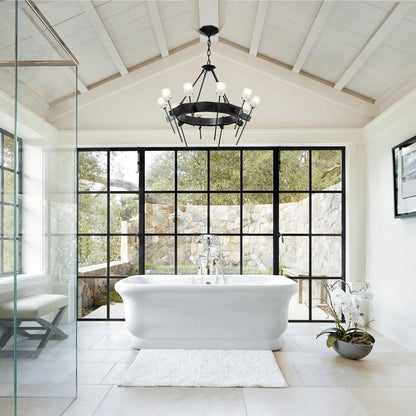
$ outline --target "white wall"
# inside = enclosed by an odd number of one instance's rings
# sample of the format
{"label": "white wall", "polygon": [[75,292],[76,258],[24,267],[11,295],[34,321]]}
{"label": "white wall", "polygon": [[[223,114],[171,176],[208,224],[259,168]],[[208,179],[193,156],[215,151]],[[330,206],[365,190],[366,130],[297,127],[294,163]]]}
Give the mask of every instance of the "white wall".
{"label": "white wall", "polygon": [[416,351],[416,231],[416,218],[394,219],[393,174],[391,148],[407,139],[416,135],[416,91],[415,91],[393,106],[364,128],[366,173],[366,275],[374,294],[370,307],[370,316],[375,319],[372,327],[409,348]]}

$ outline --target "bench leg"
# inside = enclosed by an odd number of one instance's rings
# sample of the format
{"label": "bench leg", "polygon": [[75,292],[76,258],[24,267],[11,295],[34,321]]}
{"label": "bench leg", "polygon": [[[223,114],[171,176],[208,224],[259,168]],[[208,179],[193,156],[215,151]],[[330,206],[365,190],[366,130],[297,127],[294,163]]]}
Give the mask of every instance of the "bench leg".
{"label": "bench leg", "polygon": [[8,342],[12,337],[14,332],[14,328],[13,324],[12,326],[7,325],[7,327],[3,322],[2,324],[5,329],[5,331],[3,334],[0,338],[0,350],[4,348]]}

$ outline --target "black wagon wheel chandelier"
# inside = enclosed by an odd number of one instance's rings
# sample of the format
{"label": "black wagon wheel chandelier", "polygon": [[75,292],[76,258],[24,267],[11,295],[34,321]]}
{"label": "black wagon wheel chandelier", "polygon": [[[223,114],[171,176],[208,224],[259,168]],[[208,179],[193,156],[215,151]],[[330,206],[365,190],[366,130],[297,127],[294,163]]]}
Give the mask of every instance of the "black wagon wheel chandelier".
{"label": "black wagon wheel chandelier", "polygon": [[[166,121],[170,123],[173,133],[177,132],[182,143],[188,146],[183,127],[184,124],[190,125],[199,129],[199,136],[202,141],[202,127],[214,127],[214,141],[216,141],[218,133],[218,147],[220,146],[222,134],[224,127],[228,125],[234,125],[236,142],[238,144],[247,124],[251,119],[252,111],[260,104],[260,98],[257,96],[252,96],[252,90],[244,87],[241,97],[243,103],[239,106],[230,103],[225,93],[226,85],[224,82],[220,82],[215,72],[215,66],[211,64],[211,37],[219,33],[219,29],[214,26],[204,26],[199,29],[200,34],[208,37],[207,46],[207,63],[202,66],[202,70],[193,83],[189,82],[183,84],[184,97],[179,104],[175,104],[172,100],[172,96],[169,88],[164,88],[161,92],[161,96],[158,101],[159,106],[165,113],[166,117]],[[205,82],[206,78],[209,73],[212,75],[216,83],[216,89],[217,101],[199,101]],[[191,100],[194,93],[194,89],[198,91],[195,102]]]}

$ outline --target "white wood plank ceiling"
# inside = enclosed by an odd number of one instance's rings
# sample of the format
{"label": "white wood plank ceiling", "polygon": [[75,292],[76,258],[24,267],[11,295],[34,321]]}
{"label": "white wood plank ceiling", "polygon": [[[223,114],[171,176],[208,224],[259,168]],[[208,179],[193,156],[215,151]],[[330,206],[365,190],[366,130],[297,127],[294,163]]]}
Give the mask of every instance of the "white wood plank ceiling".
{"label": "white wood plank ceiling", "polygon": [[[200,22],[211,19],[222,26],[219,39],[262,59],[266,59],[302,76],[310,77],[348,94],[355,94],[366,100],[377,104],[416,76],[416,1],[273,1],[189,0],[175,1],[165,0],[133,1],[112,0],[104,1],[48,1],[38,0],[36,4],[80,62],[79,73],[81,94],[117,77],[122,77],[149,62],[166,57],[177,48],[186,47],[199,39],[197,28]],[[0,45],[0,55],[10,40],[0,19]],[[62,88],[61,97],[52,94],[46,98],[49,104],[68,93],[68,88]]]}

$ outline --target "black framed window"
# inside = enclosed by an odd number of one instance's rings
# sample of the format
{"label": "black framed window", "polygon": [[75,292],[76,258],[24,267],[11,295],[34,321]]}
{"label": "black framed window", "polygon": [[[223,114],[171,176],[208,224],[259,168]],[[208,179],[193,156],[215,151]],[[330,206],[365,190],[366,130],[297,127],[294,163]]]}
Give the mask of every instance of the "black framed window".
{"label": "black framed window", "polygon": [[[22,194],[22,155],[21,146],[22,142],[20,138],[17,139],[17,149],[13,135],[4,130],[0,129],[0,181],[1,185],[0,208],[1,225],[0,234],[0,276],[10,276],[14,274],[15,265],[14,262],[14,250],[15,196],[15,157],[17,152],[18,165],[16,171],[17,190],[18,196]],[[21,227],[22,213],[21,200],[19,197],[16,211],[18,228],[17,233],[17,272],[21,273],[22,258],[21,239]]]}
{"label": "black framed window", "polygon": [[321,280],[345,279],[345,183],[344,148],[300,147],[268,148],[227,148],[79,149],[79,255],[80,319],[123,319],[121,299],[114,290],[114,283],[121,278],[137,274],[196,274],[196,240],[201,234],[212,233],[219,237],[224,258],[224,274],[283,274],[297,281],[300,288],[299,295],[293,298],[290,307],[290,320],[326,320]]}

